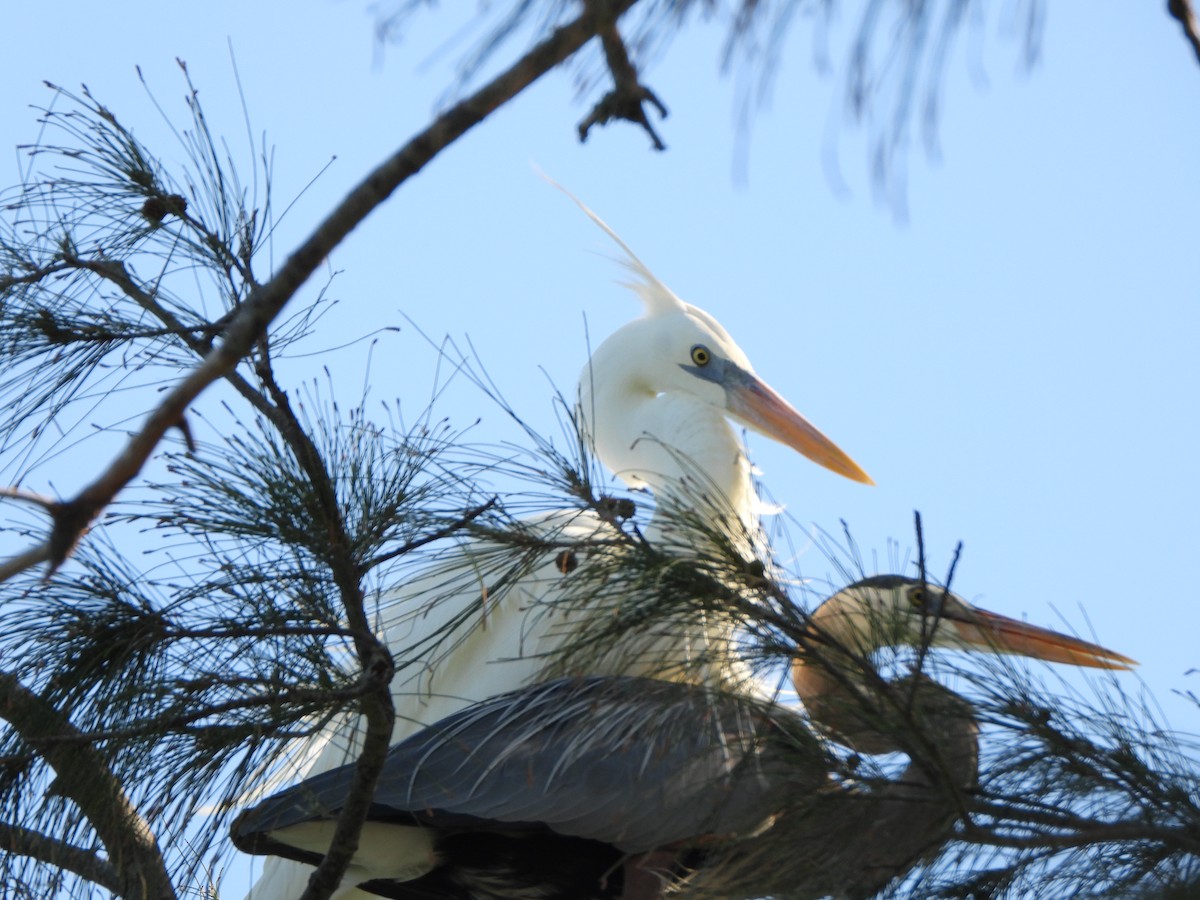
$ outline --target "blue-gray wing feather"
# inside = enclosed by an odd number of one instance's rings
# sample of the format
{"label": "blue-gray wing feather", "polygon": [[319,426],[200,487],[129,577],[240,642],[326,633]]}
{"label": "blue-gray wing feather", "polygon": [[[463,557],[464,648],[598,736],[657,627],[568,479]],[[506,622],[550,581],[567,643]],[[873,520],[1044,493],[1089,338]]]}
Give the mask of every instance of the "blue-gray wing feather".
{"label": "blue-gray wing feather", "polygon": [[[798,716],[782,708],[690,685],[628,677],[594,677],[551,681],[477,703],[404,740],[389,752],[369,816],[372,820],[450,828],[543,829],[611,844],[634,854],[703,836],[748,833],[767,823],[779,804],[781,783],[794,777],[795,749],[811,741],[815,754],[821,752]],[[337,817],[352,780],[353,764],[322,773],[275,795],[243,814],[234,827],[238,844],[253,843],[253,836],[308,821]]]}

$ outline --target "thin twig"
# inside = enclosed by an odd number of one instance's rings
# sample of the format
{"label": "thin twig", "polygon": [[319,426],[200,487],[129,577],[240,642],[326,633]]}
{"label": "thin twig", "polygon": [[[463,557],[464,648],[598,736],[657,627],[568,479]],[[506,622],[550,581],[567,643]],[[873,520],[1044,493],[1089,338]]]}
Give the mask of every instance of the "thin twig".
{"label": "thin twig", "polygon": [[49,277],[70,270],[71,266],[61,263],[53,263],[45,266],[31,269],[24,274],[15,276],[11,275],[0,276],[0,295],[7,293],[10,289],[18,285],[36,284]]}
{"label": "thin twig", "polygon": [[411,540],[400,547],[386,553],[381,554],[361,564],[359,569],[364,573],[387,561],[410,553],[428,544],[450,536],[464,528],[484,513],[495,507],[498,502],[498,497],[493,497],[485,503],[468,511],[458,519],[436,531],[416,539]]}
{"label": "thin twig", "polygon": [[350,687],[336,690],[325,688],[298,688],[288,691],[273,690],[254,696],[196,708],[174,715],[161,716],[145,720],[136,725],[125,728],[96,731],[75,730],[58,734],[45,735],[42,739],[42,744],[93,745],[108,742],[156,736],[183,729],[195,722],[217,718],[239,711],[304,704],[331,704],[360,700],[375,689],[375,685],[364,680]]}
{"label": "thin twig", "polygon": [[1038,832],[1030,837],[1007,835],[992,828],[987,828],[968,823],[963,835],[975,844],[1016,849],[1064,849],[1090,846],[1110,842],[1158,840],[1175,849],[1194,854],[1200,851],[1193,829],[1185,827],[1170,827],[1154,826],[1144,820],[1105,822],[1091,820],[1061,833]]}

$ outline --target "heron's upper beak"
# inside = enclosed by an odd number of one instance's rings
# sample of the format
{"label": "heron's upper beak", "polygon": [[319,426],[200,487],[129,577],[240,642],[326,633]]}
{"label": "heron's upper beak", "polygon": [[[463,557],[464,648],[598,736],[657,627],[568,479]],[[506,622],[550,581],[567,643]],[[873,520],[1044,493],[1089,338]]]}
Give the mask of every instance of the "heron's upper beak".
{"label": "heron's upper beak", "polygon": [[1096,644],[974,607],[945,612],[944,619],[955,628],[960,639],[973,646],[994,652],[1017,654],[1042,660],[1084,667],[1108,669],[1128,669],[1137,664],[1134,660]]}
{"label": "heron's upper beak", "polygon": [[752,428],[794,449],[813,461],[841,475],[861,483],[874,484],[873,480],[848,456],[773,389],[751,373],[740,371],[735,384],[726,384],[726,397],[729,411]]}

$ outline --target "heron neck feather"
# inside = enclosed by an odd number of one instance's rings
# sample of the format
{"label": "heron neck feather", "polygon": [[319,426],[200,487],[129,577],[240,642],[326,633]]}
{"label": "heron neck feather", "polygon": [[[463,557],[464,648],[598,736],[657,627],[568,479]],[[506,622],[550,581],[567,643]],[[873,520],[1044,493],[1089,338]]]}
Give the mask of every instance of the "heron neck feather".
{"label": "heron neck feather", "polygon": [[631,487],[651,489],[660,507],[674,505],[696,509],[698,499],[731,510],[744,525],[752,525],[756,515],[754,490],[745,453],[722,410],[686,392],[675,390],[654,391],[637,366],[606,365],[606,357],[598,351],[580,384],[580,407],[596,454],[605,465]]}
{"label": "heron neck feather", "polygon": [[957,786],[969,786],[976,776],[978,760],[978,729],[974,721],[970,702],[919,672],[889,685],[869,683],[858,660],[889,643],[859,601],[838,594],[816,609],[811,617],[812,627],[824,638],[807,657],[798,655],[793,662],[793,684],[812,721],[834,733],[841,742],[864,754],[903,752],[912,755],[915,722],[925,735],[937,737],[941,757]]}

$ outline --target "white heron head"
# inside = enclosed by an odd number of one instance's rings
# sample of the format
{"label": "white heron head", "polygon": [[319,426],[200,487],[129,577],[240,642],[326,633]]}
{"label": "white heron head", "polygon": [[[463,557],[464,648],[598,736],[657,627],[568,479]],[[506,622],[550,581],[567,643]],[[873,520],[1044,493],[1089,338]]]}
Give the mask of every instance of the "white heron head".
{"label": "white heron head", "polygon": [[748,465],[727,418],[783,443],[828,469],[859,482],[873,483],[860,467],[755,373],[748,357],[716,319],[703,310],[677,298],[602,220],[576,200],[585,213],[627,253],[626,265],[636,278],[629,286],[642,298],[646,314],[620,328],[597,348],[580,378],[580,412],[599,457],[631,486],[663,489],[679,482],[688,466],[724,495],[742,515],[752,503]]}

